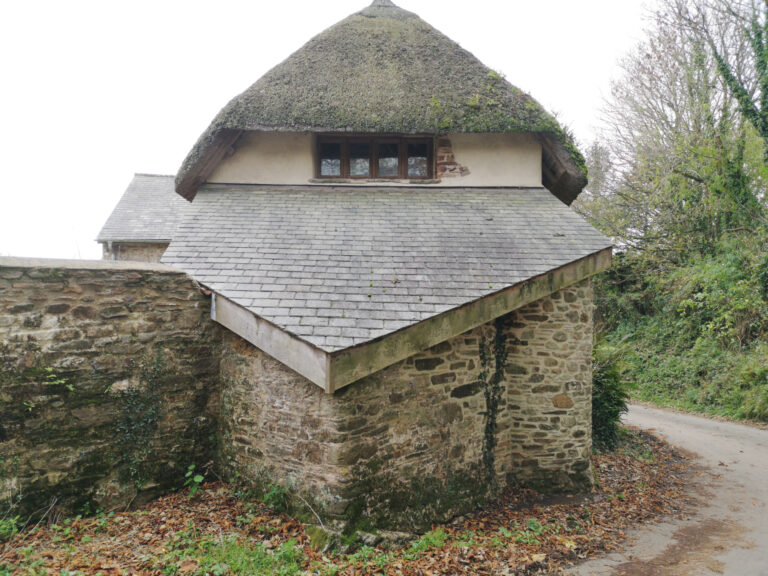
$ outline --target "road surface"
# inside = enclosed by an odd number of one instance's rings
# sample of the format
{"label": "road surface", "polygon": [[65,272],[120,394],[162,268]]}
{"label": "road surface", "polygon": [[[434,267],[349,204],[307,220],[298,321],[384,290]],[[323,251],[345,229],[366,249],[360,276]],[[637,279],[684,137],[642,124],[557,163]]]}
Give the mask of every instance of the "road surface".
{"label": "road surface", "polygon": [[628,424],[652,431],[673,445],[693,454],[700,471],[692,478],[693,488],[700,496],[700,505],[684,520],[670,519],[661,523],[640,528],[630,533],[624,550],[576,566],[568,573],[574,576],[706,576],[719,574],[738,576],[768,576],[768,430],[694,416],[633,405],[625,419]]}

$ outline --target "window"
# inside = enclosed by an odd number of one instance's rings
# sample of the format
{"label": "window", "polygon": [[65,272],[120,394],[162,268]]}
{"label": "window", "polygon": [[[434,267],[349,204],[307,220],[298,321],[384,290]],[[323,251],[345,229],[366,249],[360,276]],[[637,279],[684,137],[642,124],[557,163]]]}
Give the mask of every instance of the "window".
{"label": "window", "polygon": [[336,137],[318,137],[318,155],[317,174],[319,178],[365,179],[432,179],[433,169],[433,143],[431,139],[421,138],[392,138]]}
{"label": "window", "polygon": [[339,177],[341,176],[341,144],[337,143],[322,143],[320,146],[320,156],[321,160],[320,167],[320,175],[330,177],[334,176]]}
{"label": "window", "polygon": [[371,147],[369,143],[360,143],[354,142],[349,144],[349,171],[350,177],[371,177]]}

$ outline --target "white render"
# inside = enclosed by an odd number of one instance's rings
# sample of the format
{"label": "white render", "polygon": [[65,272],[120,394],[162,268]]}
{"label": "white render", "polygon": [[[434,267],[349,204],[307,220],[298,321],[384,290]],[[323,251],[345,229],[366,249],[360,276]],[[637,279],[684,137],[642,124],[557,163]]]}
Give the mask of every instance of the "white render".
{"label": "white render", "polygon": [[[314,136],[308,133],[259,132],[244,132],[233,147],[233,153],[223,159],[208,178],[208,183],[289,185],[310,184],[315,177],[315,165]],[[451,134],[444,136],[452,142],[456,162],[468,169],[466,176],[444,178],[434,186],[455,187],[540,187],[542,183],[542,146],[531,134]],[[394,181],[390,184],[399,187],[423,185],[417,182],[413,185],[405,181]],[[389,184],[385,181],[377,180],[374,185],[381,187]],[[354,186],[364,185],[365,181],[355,180]]]}

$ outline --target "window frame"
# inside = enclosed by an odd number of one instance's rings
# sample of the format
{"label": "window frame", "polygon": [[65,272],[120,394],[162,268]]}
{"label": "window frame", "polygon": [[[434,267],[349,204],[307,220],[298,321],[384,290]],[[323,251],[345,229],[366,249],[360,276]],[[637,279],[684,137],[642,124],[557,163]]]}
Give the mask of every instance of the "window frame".
{"label": "window frame", "polygon": [[[318,135],[315,144],[316,161],[315,166],[315,178],[326,180],[353,180],[357,181],[374,180],[430,180],[434,178],[435,169],[434,162],[434,139],[430,137],[412,137],[385,135],[377,136],[356,136]],[[378,144],[398,144],[398,176],[379,176],[379,169]],[[340,144],[340,154],[341,166],[340,175],[321,175],[321,169],[322,159],[320,153],[321,144],[327,143]],[[427,174],[423,176],[408,176],[408,144],[427,144]],[[350,144],[367,144],[369,148],[369,175],[355,176],[350,174]]]}

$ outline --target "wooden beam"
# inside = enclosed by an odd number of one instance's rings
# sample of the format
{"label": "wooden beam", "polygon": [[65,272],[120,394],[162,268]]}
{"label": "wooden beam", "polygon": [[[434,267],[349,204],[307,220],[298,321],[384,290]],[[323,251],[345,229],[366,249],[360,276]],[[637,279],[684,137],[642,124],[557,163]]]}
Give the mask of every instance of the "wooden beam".
{"label": "wooden beam", "polygon": [[328,379],[328,357],[327,353],[292,335],[218,294],[214,294],[212,301],[211,314],[212,319],[225,327],[325,390],[331,392]]}
{"label": "wooden beam", "polygon": [[332,353],[330,367],[329,392],[333,392],[379,370],[497,318],[514,310],[591,276],[608,268],[611,261],[612,248],[608,248],[562,267],[426,320],[374,341]]}
{"label": "wooden beam", "polygon": [[229,329],[296,372],[322,388],[328,393],[332,393],[369,375],[521,307],[583,280],[608,268],[610,264],[612,249],[608,248],[549,272],[380,338],[354,347],[328,353],[285,331],[218,294],[214,294],[212,301],[212,319]]}
{"label": "wooden beam", "polygon": [[195,165],[186,175],[176,188],[176,192],[191,202],[195,197],[200,186],[204,184],[223,158],[232,153],[232,147],[244,131],[240,130],[223,129],[217,132],[212,141]]}

